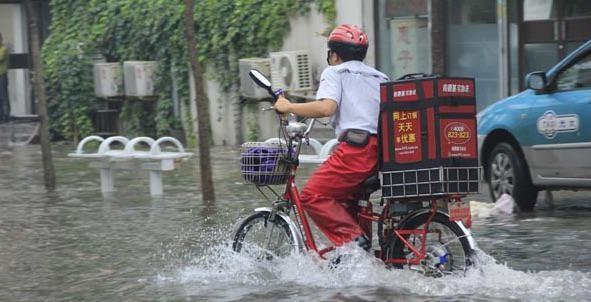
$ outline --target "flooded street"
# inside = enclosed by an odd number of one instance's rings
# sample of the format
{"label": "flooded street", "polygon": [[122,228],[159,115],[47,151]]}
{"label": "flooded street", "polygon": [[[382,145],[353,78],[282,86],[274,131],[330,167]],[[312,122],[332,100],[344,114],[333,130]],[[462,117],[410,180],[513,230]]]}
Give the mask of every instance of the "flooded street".
{"label": "flooded street", "polygon": [[[535,213],[475,217],[472,230],[480,249],[479,263],[463,277],[428,278],[410,271],[388,270],[374,260],[362,255],[353,263],[332,271],[308,255],[296,255],[262,264],[231,252],[227,244],[234,223],[257,207],[267,205],[254,187],[242,183],[238,165],[238,152],[229,148],[217,148],[212,153],[217,203],[205,204],[200,200],[198,175],[194,159],[185,162],[176,170],[164,174],[164,197],[151,198],[147,172],[115,171],[115,193],[109,196],[101,195],[98,170],[87,168],[85,161],[68,158],[66,154],[73,151],[74,146],[55,146],[54,151],[58,188],[56,192],[47,194],[44,188],[40,149],[37,145],[23,148],[0,148],[0,301],[112,301],[237,300],[258,301],[365,300],[436,301],[442,300],[513,301],[581,301],[591,299],[591,192],[557,193],[554,209],[541,202]],[[484,211],[491,206],[484,194],[472,197],[474,209]],[[311,173],[313,167],[305,167],[300,171],[303,179]]]}

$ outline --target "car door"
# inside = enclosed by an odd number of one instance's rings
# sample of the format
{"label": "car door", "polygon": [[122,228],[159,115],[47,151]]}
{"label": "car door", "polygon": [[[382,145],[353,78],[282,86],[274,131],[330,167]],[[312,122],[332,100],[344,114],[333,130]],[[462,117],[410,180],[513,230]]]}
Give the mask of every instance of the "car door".
{"label": "car door", "polygon": [[[591,179],[591,52],[586,55],[581,57],[571,65],[558,72],[550,84],[553,89],[550,93],[539,94],[529,111],[531,121],[535,121],[535,125],[530,125],[531,154],[530,163],[530,168],[542,183],[555,184],[562,184],[553,180],[561,178],[576,179]],[[567,185],[577,185],[574,183],[563,183]]]}

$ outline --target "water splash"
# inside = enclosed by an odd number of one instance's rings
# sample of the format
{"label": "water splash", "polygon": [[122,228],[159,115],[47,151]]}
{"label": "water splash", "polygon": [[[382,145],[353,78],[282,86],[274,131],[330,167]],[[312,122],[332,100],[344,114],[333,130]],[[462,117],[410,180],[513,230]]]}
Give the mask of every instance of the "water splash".
{"label": "water splash", "polygon": [[481,251],[477,251],[476,264],[466,272],[464,276],[448,276],[441,278],[426,277],[418,273],[407,270],[388,269],[382,262],[358,248],[347,246],[339,251],[347,256],[337,267],[330,267],[327,262],[311,254],[296,253],[285,258],[266,261],[259,261],[247,254],[238,254],[233,252],[228,244],[222,244],[209,249],[190,265],[182,268],[168,277],[159,276],[159,281],[167,283],[180,283],[195,292],[203,293],[205,286],[210,292],[215,289],[234,291],[233,295],[249,294],[253,292],[276,289],[280,287],[307,289],[311,288],[336,289],[342,292],[371,288],[380,288],[409,297],[457,297],[461,296],[500,299],[509,299],[537,301],[550,300],[583,300],[588,298],[588,294],[591,290],[591,274],[573,271],[556,271],[526,272],[514,270],[503,264],[499,264],[490,256]]}

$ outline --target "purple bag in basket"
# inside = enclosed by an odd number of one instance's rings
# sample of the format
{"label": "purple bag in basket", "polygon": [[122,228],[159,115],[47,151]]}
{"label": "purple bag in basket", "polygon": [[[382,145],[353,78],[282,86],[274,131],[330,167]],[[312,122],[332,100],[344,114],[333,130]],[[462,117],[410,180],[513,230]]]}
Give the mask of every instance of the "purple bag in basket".
{"label": "purple bag in basket", "polygon": [[285,182],[287,175],[287,171],[281,167],[277,167],[279,159],[284,153],[284,149],[276,147],[252,147],[241,154],[241,172],[247,181],[260,185],[280,184]]}

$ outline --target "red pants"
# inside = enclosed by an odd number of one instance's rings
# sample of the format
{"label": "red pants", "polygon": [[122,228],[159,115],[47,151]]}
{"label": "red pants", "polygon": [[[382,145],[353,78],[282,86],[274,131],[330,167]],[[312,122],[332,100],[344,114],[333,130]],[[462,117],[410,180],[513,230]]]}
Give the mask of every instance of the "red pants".
{"label": "red pants", "polygon": [[335,151],[319,168],[308,181],[301,194],[301,199],[306,212],[330,241],[338,246],[351,241],[364,233],[357,221],[357,204],[347,204],[358,200],[360,186],[364,180],[376,173],[377,163],[377,136],[372,136],[368,144],[363,147],[352,146],[344,142],[340,143]]}

